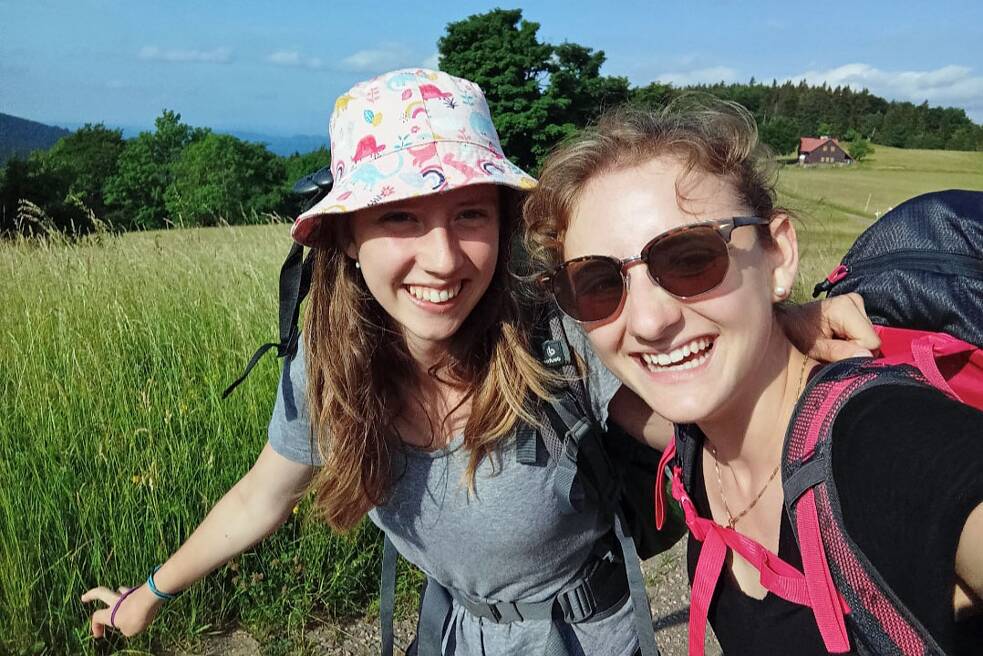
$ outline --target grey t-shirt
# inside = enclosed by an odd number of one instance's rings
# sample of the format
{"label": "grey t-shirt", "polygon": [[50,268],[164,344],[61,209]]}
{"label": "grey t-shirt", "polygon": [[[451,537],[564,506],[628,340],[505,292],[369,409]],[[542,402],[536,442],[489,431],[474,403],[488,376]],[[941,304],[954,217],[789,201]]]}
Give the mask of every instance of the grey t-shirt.
{"label": "grey t-shirt", "polygon": [[[469,495],[463,479],[469,457],[460,435],[445,449],[426,451],[404,447],[389,501],[369,512],[370,520],[386,532],[402,556],[442,584],[488,601],[536,602],[550,599],[573,582],[600,539],[611,530],[610,520],[594,506],[576,514],[563,514],[552,486],[555,464],[550,458],[538,465],[518,464],[512,439],[504,439],[492,462],[486,458],[476,472],[474,493]],[[550,627],[548,620],[497,624],[477,618],[455,604],[445,642],[457,655],[542,654]],[[297,358],[286,364],[269,429],[269,443],[280,455],[297,462],[316,465],[320,462],[312,442],[305,397],[305,371],[302,346]],[[630,600],[618,611],[602,620],[558,627],[574,655],[629,656],[637,647]],[[593,355],[580,328],[571,323],[566,326],[572,344],[587,362],[594,413],[603,424],[607,418],[607,404],[621,384]]]}

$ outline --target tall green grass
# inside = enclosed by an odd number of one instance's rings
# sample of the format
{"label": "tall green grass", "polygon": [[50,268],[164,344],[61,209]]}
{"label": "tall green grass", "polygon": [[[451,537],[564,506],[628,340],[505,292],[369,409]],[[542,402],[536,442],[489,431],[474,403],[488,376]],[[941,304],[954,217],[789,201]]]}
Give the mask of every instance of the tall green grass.
{"label": "tall green grass", "polygon": [[[334,537],[299,511],[282,530],[169,605],[144,637],[96,644],[87,639],[90,608],[81,606],[78,595],[95,584],[128,585],[141,582],[149,567],[173,552],[226,490],[247,470],[263,444],[279,369],[270,356],[227,402],[219,397],[257,344],[275,339],[277,272],[289,241],[286,226],[255,226],[130,234],[117,238],[102,235],[76,243],[0,242],[0,550],[0,653],[94,654],[124,647],[141,652],[192,640],[196,635],[233,623],[244,624],[264,641],[299,643],[313,616],[347,617],[370,608],[376,597],[379,552],[377,532],[364,527],[349,537]],[[893,204],[916,193],[955,186],[983,189],[983,154],[917,156],[878,147],[871,164],[841,169],[784,169],[779,179],[780,202],[796,212],[803,263],[794,297],[803,300],[873,217],[868,196]],[[937,168],[915,174],[926,163]]]}
{"label": "tall green grass", "polygon": [[[87,613],[77,597],[91,585],[134,585],[179,545],[219,497],[247,470],[263,443],[279,370],[270,357],[227,402],[220,395],[257,344],[274,338],[277,264],[289,239],[283,226],[135,234],[72,245],[0,244],[0,550],[0,652],[96,653],[87,636]],[[298,635],[314,610],[338,616],[362,612],[375,594],[379,556],[375,531],[359,530],[350,538],[335,538],[299,513],[273,538],[167,606],[146,636],[127,645],[147,650],[164,639],[188,638],[230,620],[247,623],[258,634]]]}

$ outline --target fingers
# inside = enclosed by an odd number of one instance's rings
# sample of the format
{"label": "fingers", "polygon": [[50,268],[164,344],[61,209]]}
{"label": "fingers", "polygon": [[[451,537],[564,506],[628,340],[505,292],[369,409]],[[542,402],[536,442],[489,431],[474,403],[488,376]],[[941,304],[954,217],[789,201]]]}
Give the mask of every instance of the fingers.
{"label": "fingers", "polygon": [[106,626],[110,626],[111,614],[110,609],[106,608],[94,612],[91,618],[91,631],[94,638],[103,638],[105,635]]}
{"label": "fingers", "polygon": [[[855,357],[860,351],[864,355],[869,355],[880,346],[880,340],[876,333],[872,324],[866,314],[864,302],[861,296],[855,293],[852,293],[830,299],[830,305],[825,314],[833,336],[843,336],[847,341],[847,347],[852,349],[846,357]],[[841,303],[841,307],[837,309],[833,305],[839,298],[844,299]],[[837,346],[836,352],[846,352]]]}
{"label": "fingers", "polygon": [[81,596],[81,602],[86,603],[94,601],[100,601],[106,604],[106,608],[99,609],[94,612],[91,617],[91,632],[94,638],[100,638],[105,637],[106,627],[114,628],[111,623],[111,615],[113,606],[116,604],[122,594],[128,589],[124,587],[120,587],[118,593],[104,586],[100,586],[89,590]]}
{"label": "fingers", "polygon": [[84,603],[88,603],[96,600],[101,601],[108,606],[112,606],[118,598],[119,594],[104,586],[100,586],[89,590],[81,596],[81,601]]}
{"label": "fingers", "polygon": [[822,362],[834,362],[849,358],[858,357],[871,357],[871,352],[859,346],[852,341],[822,338],[818,338],[814,343],[809,352],[809,356]]}

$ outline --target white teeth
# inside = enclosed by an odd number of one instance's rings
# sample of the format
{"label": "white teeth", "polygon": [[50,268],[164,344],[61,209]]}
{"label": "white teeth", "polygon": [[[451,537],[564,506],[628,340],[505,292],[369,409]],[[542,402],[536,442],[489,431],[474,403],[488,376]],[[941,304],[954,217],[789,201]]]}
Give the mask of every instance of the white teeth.
{"label": "white teeth", "polygon": [[461,289],[463,283],[458,283],[455,288],[439,290],[427,287],[415,286],[408,286],[408,291],[417,299],[437,304],[444,303],[456,297]]}
{"label": "white teeth", "polygon": [[679,371],[691,369],[699,366],[708,359],[709,354],[702,354],[697,357],[689,358],[707,349],[712,345],[714,341],[704,338],[699,338],[667,353],[641,353],[641,358],[651,371],[664,370],[670,370]]}

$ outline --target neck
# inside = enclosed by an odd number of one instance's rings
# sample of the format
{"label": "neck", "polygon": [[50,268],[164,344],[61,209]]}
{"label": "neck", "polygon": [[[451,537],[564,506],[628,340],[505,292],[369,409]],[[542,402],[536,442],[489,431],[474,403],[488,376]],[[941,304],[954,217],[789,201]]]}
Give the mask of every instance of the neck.
{"label": "neck", "polygon": [[733,401],[713,415],[698,424],[715,451],[715,456],[720,463],[727,464],[738,478],[756,481],[769,476],[779,461],[787,427],[804,383],[803,372],[807,373],[810,361],[792,346],[779,326],[775,322],[764,356],[751,376],[741,384]]}
{"label": "neck", "polygon": [[447,356],[449,349],[449,341],[443,341],[439,342],[415,339],[407,335],[405,342],[407,351],[415,366],[416,376],[420,380],[431,378],[430,373],[431,369]]}

